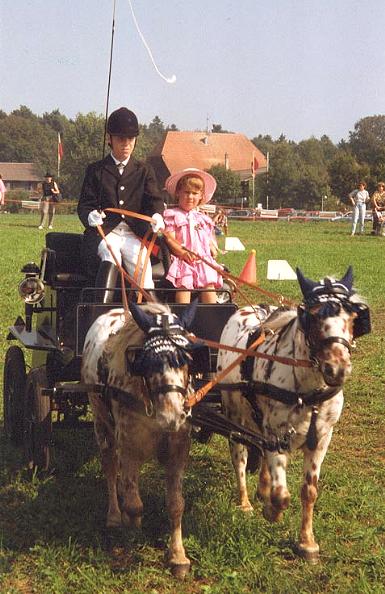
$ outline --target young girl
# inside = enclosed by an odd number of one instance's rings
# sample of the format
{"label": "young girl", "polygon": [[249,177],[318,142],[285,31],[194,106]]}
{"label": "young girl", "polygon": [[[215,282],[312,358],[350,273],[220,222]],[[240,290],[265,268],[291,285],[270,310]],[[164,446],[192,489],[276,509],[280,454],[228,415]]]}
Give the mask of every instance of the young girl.
{"label": "young girl", "polygon": [[190,303],[191,291],[197,289],[212,289],[212,291],[202,292],[201,296],[204,303],[216,303],[215,289],[222,287],[223,282],[220,274],[201,260],[188,252],[185,248],[194,252],[208,261],[214,264],[217,253],[217,246],[214,236],[214,224],[211,218],[198,210],[198,205],[208,203],[216,190],[216,181],[211,175],[198,169],[188,168],[172,175],[165,181],[165,188],[171,196],[176,199],[178,206],[164,211],[165,230],[177,241],[167,240],[173,254],[170,268],[166,277],[177,289],[185,289],[176,292],[176,303]]}

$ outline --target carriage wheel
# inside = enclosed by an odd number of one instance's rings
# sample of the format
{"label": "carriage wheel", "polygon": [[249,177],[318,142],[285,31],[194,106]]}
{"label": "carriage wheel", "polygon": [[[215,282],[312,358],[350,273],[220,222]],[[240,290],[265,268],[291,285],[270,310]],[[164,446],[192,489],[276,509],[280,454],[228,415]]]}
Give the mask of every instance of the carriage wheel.
{"label": "carriage wheel", "polygon": [[7,437],[14,445],[21,445],[23,441],[23,418],[24,400],[26,380],[26,368],[24,354],[21,348],[17,346],[11,346],[7,351],[4,366],[3,394],[4,414],[4,429]]}
{"label": "carriage wheel", "polygon": [[50,397],[41,395],[41,388],[45,387],[47,383],[45,368],[37,368],[30,371],[27,378],[25,394],[24,417],[24,451],[27,464],[30,469],[48,470],[50,459],[50,447],[52,428]]}

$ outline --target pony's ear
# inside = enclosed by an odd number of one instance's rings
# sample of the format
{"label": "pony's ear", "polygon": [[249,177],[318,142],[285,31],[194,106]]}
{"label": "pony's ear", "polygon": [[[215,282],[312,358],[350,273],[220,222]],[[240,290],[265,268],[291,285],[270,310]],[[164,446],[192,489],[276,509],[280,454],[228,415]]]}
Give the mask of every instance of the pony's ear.
{"label": "pony's ear", "polygon": [[350,294],[352,292],[353,282],[353,270],[351,265],[350,265],[347,270],[343,278],[340,280],[338,282],[346,287]]}
{"label": "pony's ear", "polygon": [[195,298],[189,305],[185,307],[179,317],[179,321],[184,329],[189,330],[191,326],[195,316],[197,308],[198,300],[198,298]]}
{"label": "pony's ear", "polygon": [[319,285],[319,283],[318,283],[306,278],[298,267],[296,269],[297,278],[303,295],[305,298],[313,289],[315,287]]}
{"label": "pony's ear", "polygon": [[141,330],[142,329],[146,334],[153,324],[152,321],[152,316],[147,313],[139,306],[135,303],[131,301],[129,304],[129,308],[131,312],[133,318]]}

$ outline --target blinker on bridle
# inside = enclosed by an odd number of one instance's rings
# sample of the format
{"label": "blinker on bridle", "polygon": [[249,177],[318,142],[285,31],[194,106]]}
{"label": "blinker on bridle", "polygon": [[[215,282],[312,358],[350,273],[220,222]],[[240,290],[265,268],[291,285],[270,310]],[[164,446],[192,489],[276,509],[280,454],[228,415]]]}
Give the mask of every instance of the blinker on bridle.
{"label": "blinker on bridle", "polygon": [[[303,331],[311,352],[311,356],[317,366],[318,360],[316,356],[316,350],[335,343],[340,344],[347,348],[350,355],[355,345],[354,339],[371,331],[370,317],[369,308],[363,303],[350,301],[351,294],[344,285],[337,283],[332,283],[330,279],[326,278],[324,284],[314,288],[311,294],[305,298],[303,303],[298,308],[298,316],[300,325]],[[311,338],[310,331],[310,320],[312,315],[322,317],[337,315],[342,307],[348,313],[355,313],[356,317],[353,321],[353,341],[349,341],[342,337],[333,336],[318,340],[316,344]],[[321,305],[321,310],[316,314],[311,314],[311,309]]]}
{"label": "blinker on bridle", "polygon": [[190,379],[187,387],[176,384],[160,384],[155,390],[150,387],[148,380],[150,373],[154,373],[154,369],[158,368],[160,373],[162,368],[167,363],[171,367],[178,368],[190,363],[191,357],[187,351],[187,349],[191,343],[185,336],[185,330],[179,323],[173,314],[156,314],[154,317],[154,325],[149,328],[142,347],[136,354],[133,362],[130,366],[133,374],[142,376],[145,400],[146,402],[145,407],[147,416],[154,416],[154,399],[161,394],[165,394],[169,392],[179,392],[187,402],[190,391]]}

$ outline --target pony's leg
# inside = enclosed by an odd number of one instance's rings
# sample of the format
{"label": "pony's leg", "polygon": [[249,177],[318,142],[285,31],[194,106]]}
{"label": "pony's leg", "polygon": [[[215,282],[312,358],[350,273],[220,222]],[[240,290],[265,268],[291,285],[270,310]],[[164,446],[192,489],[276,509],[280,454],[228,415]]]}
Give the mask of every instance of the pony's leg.
{"label": "pony's leg", "polygon": [[[247,447],[241,444],[229,441],[229,445],[232,462],[236,476],[238,493],[238,498],[239,506],[243,511],[248,512],[254,510],[248,496],[246,477],[246,472],[248,456],[248,452]],[[223,408],[226,415],[232,421],[241,425],[245,425],[245,420],[249,413],[245,399],[241,396],[240,392],[226,392],[222,393]]]}
{"label": "pony's leg", "polygon": [[181,523],[185,504],[182,492],[182,484],[184,471],[187,463],[190,445],[190,437],[187,432],[183,431],[176,434],[170,434],[168,438],[168,453],[166,465],[166,501],[170,523],[170,541],[168,549],[167,558],[168,563],[174,576],[181,579],[190,571],[190,561],[185,553],[182,537],[182,528]]}
{"label": "pony's leg", "polygon": [[271,477],[265,456],[262,461],[259,477],[258,485],[257,490],[257,495],[258,499],[264,503],[270,502],[271,488]]}
{"label": "pony's leg", "polygon": [[104,474],[106,475],[108,494],[108,507],[106,524],[107,528],[119,527],[122,522],[121,513],[118,501],[117,492],[117,460],[115,447],[110,445],[106,448],[101,450],[101,462]]}
{"label": "pony's leg", "polygon": [[316,563],[319,558],[319,546],[315,540],[313,530],[313,512],[318,493],[318,482],[321,466],[327,451],[332,435],[332,428],[331,430],[319,440],[316,450],[312,451],[305,447],[303,448],[304,456],[304,482],[301,489],[302,515],[302,519],[300,535],[300,540],[298,544],[298,552],[302,557],[311,562]]}
{"label": "pony's leg", "polygon": [[143,505],[139,491],[139,476],[140,468],[142,463],[139,461],[132,458],[123,460],[120,466],[120,492],[122,499],[122,520],[124,525],[129,527],[140,528],[141,526],[143,511]]}
{"label": "pony's leg", "polygon": [[99,396],[89,394],[89,399],[94,415],[94,430],[101,457],[101,464],[107,482],[108,496],[108,507],[106,523],[107,528],[117,527],[121,525],[121,513],[118,501],[117,492],[117,461],[115,439],[112,425],[106,407],[101,401]]}
{"label": "pony's leg", "polygon": [[262,479],[265,483],[260,491],[264,503],[263,514],[266,519],[272,522],[279,521],[282,517],[282,512],[287,509],[290,503],[290,494],[287,488],[286,476],[287,460],[287,454],[274,453],[265,451],[265,460],[266,468],[262,467],[263,474]]}
{"label": "pony's leg", "polygon": [[248,453],[247,447],[241,444],[229,442],[231,457],[236,476],[238,492],[238,496],[239,506],[242,511],[247,512],[254,510],[249,499],[247,487],[246,472]]}

